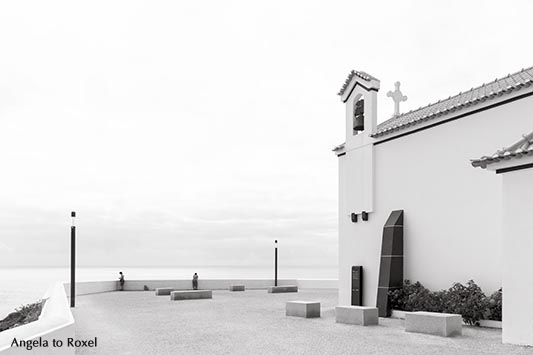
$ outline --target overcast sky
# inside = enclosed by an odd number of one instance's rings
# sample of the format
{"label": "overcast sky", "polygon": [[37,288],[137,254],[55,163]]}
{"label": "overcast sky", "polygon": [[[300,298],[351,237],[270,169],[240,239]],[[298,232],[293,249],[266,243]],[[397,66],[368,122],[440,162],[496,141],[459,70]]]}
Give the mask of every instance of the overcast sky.
{"label": "overcast sky", "polygon": [[127,1],[4,1],[0,3],[0,266],[68,265],[70,210],[78,211],[78,264],[99,266],[182,265],[270,265],[274,238],[280,240],[284,265],[335,265],[337,261],[337,161],[330,148],[344,141],[344,109],[336,94],[351,69],[366,71],[380,79],[379,122],[391,117],[394,103],[386,95],[398,79],[408,99],[400,109],[407,111],[533,65],[531,38],[532,1],[343,1],[262,1]]}

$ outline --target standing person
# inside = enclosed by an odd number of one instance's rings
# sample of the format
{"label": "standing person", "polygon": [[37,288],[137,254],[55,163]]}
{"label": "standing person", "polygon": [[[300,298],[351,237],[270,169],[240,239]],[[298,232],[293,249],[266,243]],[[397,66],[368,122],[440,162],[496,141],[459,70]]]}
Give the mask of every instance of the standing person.
{"label": "standing person", "polygon": [[124,287],[124,283],[125,281],[124,276],[122,272],[119,272],[119,275],[120,291],[123,291]]}
{"label": "standing person", "polygon": [[192,283],[194,291],[195,290],[199,289],[198,288],[198,274],[196,273],[194,273]]}

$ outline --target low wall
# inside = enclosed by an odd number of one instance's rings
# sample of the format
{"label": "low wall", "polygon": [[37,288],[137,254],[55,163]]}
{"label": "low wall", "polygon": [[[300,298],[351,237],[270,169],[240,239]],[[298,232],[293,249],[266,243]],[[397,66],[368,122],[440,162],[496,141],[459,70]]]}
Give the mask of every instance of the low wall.
{"label": "low wall", "polygon": [[[228,290],[229,286],[233,284],[244,284],[246,289],[266,289],[274,285],[273,279],[208,279],[206,280],[199,280],[199,289],[222,290]],[[180,290],[192,289],[192,280],[126,280],[124,287],[124,291],[143,291],[145,285],[151,290],[164,287],[171,287]],[[77,282],[75,291],[77,296],[99,293],[116,291],[120,288],[118,281],[91,281],[87,282]],[[338,280],[334,279],[282,279],[278,281],[278,285],[296,285],[301,289],[338,289]],[[64,283],[64,288],[66,295],[70,296],[70,283]]]}
{"label": "low wall", "polygon": [[[231,284],[240,284],[245,285],[246,289],[266,289],[274,285],[273,279],[208,279],[204,280],[199,280],[199,289],[223,290],[227,290]],[[171,287],[178,290],[182,289],[184,290],[192,288],[192,280],[126,280],[124,287],[124,291],[143,291],[145,285],[151,290],[163,287]],[[296,285],[301,289],[338,289],[338,280],[334,279],[282,279],[278,281],[278,285]],[[106,292],[118,291],[119,287],[118,281],[91,281],[89,282],[76,282],[76,296]],[[65,294],[70,295],[70,283],[64,283]]]}
{"label": "low wall", "polygon": [[[46,300],[40,316],[38,320],[34,322],[1,332],[0,333],[0,352],[2,355],[25,354],[35,354],[39,355],[50,354],[74,354],[74,348],[67,347],[67,338],[74,338],[75,332],[75,328],[74,319],[70,310],[68,301],[62,283],[54,283],[47,291],[42,298]],[[21,340],[42,339],[44,345],[44,340],[48,341],[48,347],[34,347],[31,351],[23,347],[11,347],[14,338]],[[61,340],[65,343],[62,347],[52,347],[52,339]]]}
{"label": "low wall", "polygon": [[[274,280],[270,279],[207,279],[203,280],[199,280],[198,289],[221,290],[228,290],[230,285],[235,284],[244,285],[247,290],[260,289],[266,289],[274,285]],[[129,280],[125,282],[124,291],[142,291],[146,285],[151,291],[156,288],[171,287],[177,290],[184,290],[192,288],[192,280]],[[282,279],[277,281],[279,286],[290,285],[296,285],[301,289],[337,289],[338,285],[338,280],[332,279],[321,280],[317,279]]]}
{"label": "low wall", "polygon": [[[480,320],[479,321],[479,326],[481,327],[498,329],[502,329],[502,322],[500,321],[488,320],[482,319]],[[393,310],[392,309],[391,318],[404,319],[405,319],[405,314],[410,312],[407,311]],[[467,325],[468,324],[463,321],[463,325]]]}
{"label": "low wall", "polygon": [[[270,279],[205,279],[198,282],[198,289],[221,290],[227,290],[231,284],[238,284],[245,285],[245,289],[266,289],[271,286],[274,286],[274,281]],[[125,282],[124,289],[126,291],[138,291],[143,290],[145,285],[152,291],[156,288],[171,287],[177,290],[186,290],[192,288],[192,280],[129,280]],[[298,280],[292,279],[284,279],[282,280],[278,280],[278,285],[296,285]]]}
{"label": "low wall", "polygon": [[[86,282],[76,282],[76,287],[75,291],[76,295],[82,295],[98,293],[117,291],[119,286],[117,281],[90,281]],[[64,288],[66,295],[70,296],[70,283],[64,283]]]}
{"label": "low wall", "polygon": [[297,279],[297,284],[300,289],[338,289],[338,280],[336,279]]}

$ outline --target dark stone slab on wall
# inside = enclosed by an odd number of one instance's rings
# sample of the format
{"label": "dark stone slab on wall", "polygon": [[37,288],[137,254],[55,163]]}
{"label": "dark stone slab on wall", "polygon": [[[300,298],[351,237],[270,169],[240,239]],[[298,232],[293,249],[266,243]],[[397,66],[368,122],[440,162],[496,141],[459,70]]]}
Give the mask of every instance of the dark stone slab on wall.
{"label": "dark stone slab on wall", "polygon": [[389,317],[391,313],[391,309],[388,296],[389,291],[403,287],[403,255],[404,251],[403,244],[403,210],[396,210],[391,213],[383,228],[382,248],[381,255],[379,277],[377,299],[377,305],[380,317]]}

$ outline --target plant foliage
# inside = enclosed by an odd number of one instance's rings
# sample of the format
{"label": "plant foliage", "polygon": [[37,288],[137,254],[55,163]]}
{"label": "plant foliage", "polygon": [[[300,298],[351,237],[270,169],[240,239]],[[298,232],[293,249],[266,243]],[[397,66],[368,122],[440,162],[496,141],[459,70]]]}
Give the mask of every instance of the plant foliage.
{"label": "plant foliage", "polygon": [[489,312],[488,319],[497,321],[501,321],[502,319],[502,288],[500,288],[500,289],[492,294],[488,299],[488,308]]}
{"label": "plant foliage", "polygon": [[445,313],[461,314],[466,324],[473,325],[479,325],[479,320],[484,319],[488,314],[488,299],[481,289],[473,280],[469,280],[466,286],[460,283],[456,283],[446,292],[445,303]]}
{"label": "plant foliage", "polygon": [[426,288],[419,282],[412,283],[408,280],[405,280],[403,288],[390,291],[389,298],[392,308],[405,311],[417,311],[440,312],[457,314],[461,314],[465,323],[472,325],[479,325],[479,320],[486,319],[501,320],[501,304],[502,294],[501,289],[489,297],[486,296],[478,285],[473,280],[469,280],[466,285],[459,283],[455,283],[449,290],[431,291]]}
{"label": "plant foliage", "polygon": [[39,318],[45,301],[44,300],[40,300],[32,304],[22,305],[20,307],[16,308],[14,312],[10,313],[7,317],[0,321],[0,332],[9,329],[35,321]]}

